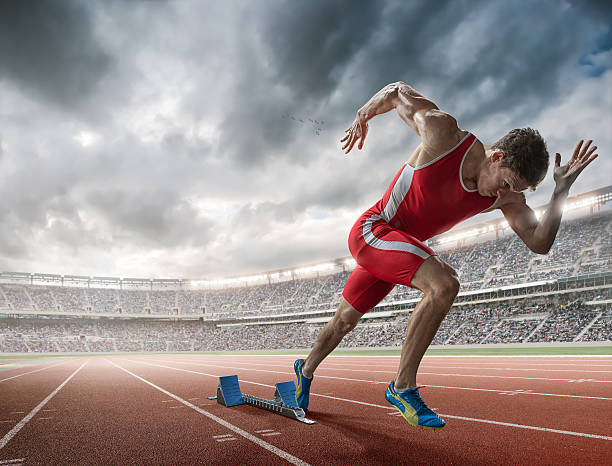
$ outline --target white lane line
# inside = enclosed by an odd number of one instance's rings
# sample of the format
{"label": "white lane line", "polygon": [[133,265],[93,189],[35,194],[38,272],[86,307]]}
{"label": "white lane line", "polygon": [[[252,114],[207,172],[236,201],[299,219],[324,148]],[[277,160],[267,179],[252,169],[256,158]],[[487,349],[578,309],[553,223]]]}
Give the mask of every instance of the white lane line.
{"label": "white lane line", "polygon": [[[554,433],[606,440],[612,440],[612,437],[600,435],[554,429],[510,423],[499,421],[458,416],[447,414],[440,414],[440,416],[474,422],[478,422],[532,430],[545,431]],[[388,410],[395,410],[395,407],[386,406],[355,400],[320,394],[310,392],[312,396],[316,396],[341,401],[380,408]],[[218,375],[205,374],[205,373],[155,364],[148,363],[136,360],[131,361],[156,367],[161,367],[183,372],[193,373],[218,378]],[[241,383],[246,383],[273,388],[275,387],[271,385],[239,379]]]}
{"label": "white lane line", "polygon": [[265,436],[272,436],[281,435],[281,433],[279,432],[271,432],[267,433],[263,433],[260,435]]}
{"label": "white lane line", "polygon": [[602,397],[581,395],[561,394],[541,393],[539,392],[525,391],[521,389],[512,390],[475,388],[468,387],[446,386],[433,385],[427,384],[423,384],[423,387],[429,387],[447,389],[452,389],[474,391],[480,391],[493,392],[501,394],[518,394],[533,395],[546,396],[563,397],[585,399],[592,399],[612,401],[612,398],[608,397]]}
{"label": "white lane line", "polygon": [[264,429],[262,430],[256,430],[255,433],[261,433],[274,432],[274,430],[272,429]]}
{"label": "white lane line", "polygon": [[133,376],[138,379],[179,402],[214,421],[220,424],[239,435],[293,464],[308,466],[308,464],[302,460],[281,449],[274,446],[256,437],[234,425],[194,405],[188,401],[181,398],[124,368],[107,359],[104,359],[109,363]]}
{"label": "white lane line", "polygon": [[0,465],[11,465],[22,464],[25,460],[25,458],[21,458],[17,459],[3,460],[0,461]]}
{"label": "white lane line", "polygon": [[[612,374],[612,370],[584,370],[562,369],[545,369],[527,368],[523,369],[517,368],[503,368],[481,367],[453,366],[428,366],[424,364],[419,369],[467,369],[504,371],[502,370],[517,371],[557,372],[569,372],[573,373],[578,372],[588,372],[586,373],[597,372],[608,373]],[[393,374],[397,373],[397,369],[380,370],[363,368],[364,366],[360,369],[343,368],[342,364],[337,367],[329,367],[329,365],[319,366],[318,371],[322,370],[356,372],[381,373],[389,373]],[[244,364],[271,367],[286,367],[286,365],[276,364],[269,364],[245,362],[238,363],[240,364]],[[207,363],[209,364],[174,360],[170,362],[187,364],[202,365],[215,365],[211,363]],[[464,374],[468,376],[473,374]],[[375,366],[380,368],[380,365]],[[419,371],[419,373],[425,373],[420,371]]]}
{"label": "white lane line", "polygon": [[[318,370],[324,369],[333,370],[357,371],[378,372],[397,372],[397,367],[391,367],[386,370],[379,370],[367,369],[371,367],[381,368],[381,364],[364,364],[332,363],[324,362],[319,366]],[[257,363],[250,361],[231,361],[231,363],[246,364],[255,366],[276,367],[286,367],[286,364],[280,364],[280,361],[276,361],[274,364],[268,363]],[[567,369],[568,372],[599,372],[599,370],[590,370],[586,369],[584,364],[574,364],[583,369],[576,369],[578,370]],[[434,369],[444,367],[425,362],[420,365],[420,369]],[[487,363],[481,363],[489,365],[493,364],[504,365],[503,369],[516,370],[523,370],[519,368],[508,368],[507,363],[498,363],[491,362]],[[612,368],[612,362],[611,364],[595,365],[589,363],[588,367],[597,367]],[[556,364],[545,363],[543,364],[521,364],[527,366],[553,366]],[[187,362],[190,360],[178,360],[174,359],[165,362]],[[572,364],[558,364],[559,366],[566,367],[574,365]],[[355,369],[347,368],[347,366],[352,367],[358,367],[362,369]],[[493,370],[502,370],[502,368],[487,368]],[[483,367],[476,367],[477,370],[486,369]],[[526,368],[525,370],[540,370],[538,369]],[[612,369],[607,371],[601,371],[612,373]],[[475,364],[473,361],[469,364]],[[553,368],[549,371],[555,371]],[[216,360],[217,363],[222,361]],[[460,366],[453,366],[458,368]]]}
{"label": "white lane line", "polygon": [[[447,389],[457,389],[501,393],[515,392],[515,390],[495,389],[490,389],[466,387],[446,386],[434,385],[426,383],[422,385],[424,386]],[[584,399],[589,399],[612,400],[612,398],[581,395],[576,395],[556,394],[536,392],[521,392],[521,394],[544,396],[551,396]],[[387,385],[389,381],[377,381],[358,379],[346,378],[334,376],[328,376],[318,375],[316,377],[337,379],[347,381],[354,381],[375,384],[382,384]],[[237,369],[249,371],[281,373],[286,374],[292,374],[287,372],[271,371],[260,369],[256,369],[238,368],[230,366],[224,366],[209,364],[192,363],[193,365],[206,366],[211,366],[223,368]],[[561,379],[570,382],[578,382],[578,380],[566,379]],[[583,382],[594,381],[589,379],[579,379]],[[189,364],[191,363],[175,361],[175,363]],[[149,358],[149,360],[158,361],[157,359]]]}
{"label": "white lane line", "polygon": [[505,370],[510,371],[527,371],[550,372],[586,372],[590,373],[594,372],[601,373],[612,373],[612,370],[590,370],[568,369],[553,369],[531,368],[509,368],[505,367],[503,368],[483,367],[461,366],[430,366],[430,368],[435,369],[439,368],[444,369],[464,369],[487,370],[496,370],[501,371]]}
{"label": "white lane line", "polygon": [[[517,358],[538,358],[536,359],[549,358],[555,359],[562,358],[580,360],[590,358],[596,359],[605,358],[612,358],[612,354],[589,354],[585,355],[575,354],[565,354],[559,355],[551,354],[547,355],[537,354],[527,355],[521,354],[499,355],[488,355],[452,354],[442,355],[426,354],[423,359],[433,358],[433,359],[456,358],[472,358],[476,359],[481,358],[516,359]],[[310,351],[305,349],[304,351],[284,354],[241,354],[237,353],[231,354],[202,354],[194,353],[194,356],[200,356],[203,358],[214,358],[218,359],[222,358],[245,357],[254,358],[267,357],[288,358],[303,357]],[[326,358],[360,358],[364,359],[375,358],[400,358],[401,347],[387,349],[396,350],[398,354],[392,355],[331,355]],[[339,348],[339,350],[347,350],[347,348]],[[456,349],[460,345],[455,345]],[[454,351],[451,347],[449,351]],[[457,350],[461,350],[460,346]]]}
{"label": "white lane line", "polygon": [[[612,380],[582,379],[551,378],[537,377],[510,376],[492,375],[463,374],[457,373],[447,373],[425,372],[418,371],[418,375],[426,375],[448,377],[461,377],[484,378],[507,379],[535,380],[575,382],[579,379],[583,382],[602,383],[612,383]],[[172,361],[181,364],[215,367],[229,369],[272,373],[289,375],[294,376],[294,372],[278,371],[244,367],[228,366],[216,364],[202,363],[193,363],[177,361]],[[375,381],[317,374],[317,378],[324,378],[370,383],[382,383],[387,384],[390,382]],[[161,361],[157,359],[149,358],[151,361]]]}
{"label": "white lane line", "polygon": [[10,377],[4,379],[0,379],[0,382],[2,382],[13,379],[19,377],[37,372],[51,368],[68,362],[70,361],[62,361],[62,362],[48,366],[35,370],[27,372]]}
{"label": "white lane line", "polygon": [[[603,373],[612,374],[612,370],[591,370],[569,369],[553,369],[531,368],[514,368],[504,367],[500,368],[496,367],[484,367],[462,366],[433,366],[423,365],[422,368],[431,370],[434,369],[461,369],[507,371],[526,371],[549,372],[564,372],[579,373],[583,372],[590,373],[596,372],[597,373]],[[350,369],[326,368],[329,370],[343,370],[350,371],[373,372],[396,372],[396,370],[379,371],[367,369]]]}
{"label": "white lane line", "polygon": [[[583,361],[579,363],[574,363],[564,362],[560,363],[552,362],[538,363],[524,362],[520,362],[520,366],[560,366],[565,367],[569,366],[588,367],[605,367],[609,368],[612,367],[612,362],[603,364],[597,364]],[[339,363],[325,361],[320,367],[326,366],[343,367],[350,366],[361,367],[365,364],[351,363]],[[512,362],[508,361],[504,362],[484,361],[481,362],[477,361],[469,361],[469,365],[476,365],[480,364],[487,365],[500,365],[505,367]],[[426,361],[424,357],[422,364],[424,366],[435,368],[440,366],[433,364],[436,361]],[[265,365],[264,363],[255,363],[248,360],[248,364]],[[372,363],[367,366],[376,367],[381,366],[379,364]],[[456,363],[459,361],[451,361]]]}
{"label": "white lane line", "polygon": [[549,432],[554,433],[577,436],[612,441],[612,436],[608,436],[593,434],[589,434],[555,429],[510,423],[465,417],[446,414],[439,414],[442,416],[449,418],[492,424],[513,427],[532,430]]}
{"label": "white lane line", "polygon": [[4,436],[0,441],[0,450],[4,447],[44,406],[44,405],[56,395],[71,379],[73,377],[87,364],[88,360],[87,360],[77,369],[63,382],[49,395],[42,401],[28,414]]}
{"label": "white lane line", "polygon": [[221,435],[213,435],[212,437],[216,439],[219,438],[232,437],[232,434],[223,434]]}

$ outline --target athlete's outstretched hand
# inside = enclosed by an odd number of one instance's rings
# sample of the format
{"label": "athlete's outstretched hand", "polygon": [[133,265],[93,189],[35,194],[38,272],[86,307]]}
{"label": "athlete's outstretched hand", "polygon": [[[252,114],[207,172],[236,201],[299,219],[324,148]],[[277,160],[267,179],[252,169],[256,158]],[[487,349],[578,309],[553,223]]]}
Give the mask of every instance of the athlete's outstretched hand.
{"label": "athlete's outstretched hand", "polygon": [[343,152],[346,148],[345,154],[348,154],[352,149],[356,142],[360,140],[358,145],[358,149],[361,150],[363,146],[368,130],[368,125],[366,120],[362,117],[358,113],[354,121],[351,126],[344,131],[347,133],[344,138],[340,142],[345,143],[342,148]]}
{"label": "athlete's outstretched hand", "polygon": [[561,192],[567,192],[578,176],[586,166],[592,162],[599,155],[594,153],[598,146],[589,147],[593,141],[590,140],[582,147],[584,140],[580,140],[575,149],[572,157],[565,165],[561,166],[561,155],[558,153],[555,154],[555,163],[553,175],[556,186],[555,190]]}

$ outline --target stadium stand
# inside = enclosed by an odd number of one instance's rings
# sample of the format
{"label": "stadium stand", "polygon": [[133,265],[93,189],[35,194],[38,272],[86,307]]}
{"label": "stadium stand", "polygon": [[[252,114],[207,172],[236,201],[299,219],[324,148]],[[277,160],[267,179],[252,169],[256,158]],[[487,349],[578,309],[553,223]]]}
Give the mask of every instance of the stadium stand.
{"label": "stadium stand", "polygon": [[[45,280],[36,280],[31,274],[3,273],[0,277],[0,352],[19,352],[192,351],[295,348],[311,346],[319,329],[333,314],[351,267],[342,265],[328,273],[301,278],[297,272],[275,281],[268,276],[267,283],[251,285],[244,283],[224,288],[193,289],[188,281],[162,280],[154,290],[152,280],[136,279],[125,283],[107,278],[96,281],[83,277],[40,275]],[[457,270],[462,286],[454,307],[443,322],[433,343],[446,345],[536,342],[610,341],[611,328],[612,248],[612,216],[609,210],[564,222],[549,255],[532,254],[513,233],[441,249],[439,255]],[[402,342],[407,319],[421,292],[398,285],[342,342],[343,347],[399,346]]]}

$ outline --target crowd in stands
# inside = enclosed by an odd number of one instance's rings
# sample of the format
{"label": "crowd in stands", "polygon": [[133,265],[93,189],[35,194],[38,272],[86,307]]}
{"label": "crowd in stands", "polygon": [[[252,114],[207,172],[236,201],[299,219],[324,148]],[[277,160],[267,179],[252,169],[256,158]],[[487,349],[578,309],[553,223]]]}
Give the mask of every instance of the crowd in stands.
{"label": "crowd in stands", "polygon": [[[323,323],[308,323],[216,325],[198,320],[167,320],[59,318],[47,319],[29,318],[0,319],[0,352],[152,352],[248,350],[308,348],[312,346]],[[454,306],[442,324],[432,344],[456,345],[469,344],[572,341],[610,341],[612,333],[612,308],[609,303],[601,305],[586,304],[585,299],[590,299],[589,293],[577,300],[570,300],[562,304],[539,304],[534,300],[518,305],[505,302],[497,302]],[[343,339],[340,347],[401,347],[410,314],[408,310],[379,318],[365,319]]]}
{"label": "crowd in stands", "polygon": [[[158,290],[68,287],[0,283],[0,314],[11,315],[11,311],[44,312],[49,318],[0,319],[0,352],[48,352],[187,351],[299,348],[311,346],[322,324],[297,323],[258,325],[215,326],[214,321],[148,321],[123,315],[195,316],[218,316],[222,319],[297,314],[335,310],[350,270],[339,273],[274,282],[264,285],[216,289]],[[516,235],[439,251],[440,256],[458,271],[462,291],[483,290],[508,285],[610,272],[612,260],[612,214],[605,212],[589,218],[563,222],[555,243],[548,255],[532,254]],[[433,343],[449,345],[524,342],[589,341],[609,341],[612,330],[610,305],[604,302],[612,300],[610,288],[603,287],[563,294],[563,302],[547,298],[528,304],[515,305],[508,301],[474,304],[458,302],[444,320]],[[349,347],[399,346],[403,340],[409,309],[389,318],[365,319],[345,339],[341,345]],[[381,311],[421,297],[418,290],[398,284],[381,303]],[[118,318],[108,320],[107,314]]]}
{"label": "crowd in stands", "polygon": [[[223,314],[235,316],[270,315],[332,309],[336,307],[350,271],[310,278],[300,278],[263,285],[238,287],[215,290],[154,290],[95,288],[81,288],[37,285],[0,284],[0,308],[12,310],[90,314],[139,314],[184,315]],[[496,240],[475,243],[461,248],[440,251],[439,256],[456,269],[461,283],[461,292],[587,274],[609,272],[612,261],[612,216],[608,211],[589,218],[564,222],[561,226],[555,243],[547,255],[538,255],[531,252],[515,234]],[[398,284],[384,300],[383,304],[413,299],[421,296],[418,291]]]}

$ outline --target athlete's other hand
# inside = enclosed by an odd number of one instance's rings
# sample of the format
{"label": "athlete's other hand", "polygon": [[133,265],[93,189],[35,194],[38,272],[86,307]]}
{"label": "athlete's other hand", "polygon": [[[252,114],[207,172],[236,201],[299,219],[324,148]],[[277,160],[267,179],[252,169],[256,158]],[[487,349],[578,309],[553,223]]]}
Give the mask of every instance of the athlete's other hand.
{"label": "athlete's other hand", "polygon": [[354,121],[351,126],[344,131],[347,133],[343,139],[339,142],[344,143],[342,150],[346,150],[345,154],[348,154],[352,149],[356,142],[359,141],[358,148],[360,150],[362,149],[368,130],[368,125],[366,120],[362,117],[358,113]]}
{"label": "athlete's other hand", "polygon": [[592,140],[587,141],[586,145],[582,147],[584,140],[580,140],[575,149],[572,157],[565,165],[561,166],[561,155],[558,153],[555,154],[555,164],[553,174],[554,180],[556,184],[555,191],[560,192],[567,192],[578,176],[586,166],[592,162],[599,155],[594,153],[598,146],[588,147],[592,144]]}

